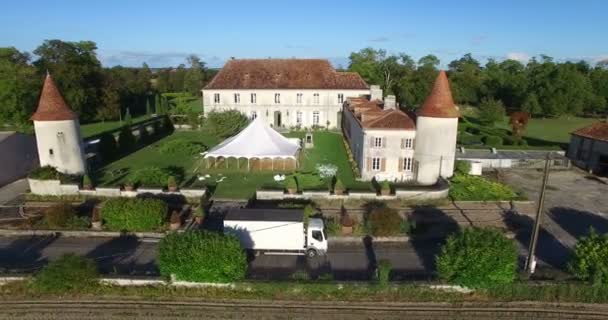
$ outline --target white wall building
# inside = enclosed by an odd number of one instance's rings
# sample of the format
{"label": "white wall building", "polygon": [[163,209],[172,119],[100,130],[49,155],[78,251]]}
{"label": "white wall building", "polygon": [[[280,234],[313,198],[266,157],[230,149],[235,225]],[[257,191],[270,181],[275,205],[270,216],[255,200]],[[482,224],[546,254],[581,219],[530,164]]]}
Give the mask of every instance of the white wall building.
{"label": "white wall building", "polygon": [[453,101],[446,74],[442,71],[437,78],[431,94],[417,112],[415,121],[395,105],[395,96],[388,96],[381,102],[382,94],[377,92],[377,88],[373,86],[371,96],[367,98],[362,97],[350,98],[345,102],[342,128],[358,166],[362,178],[366,180],[415,181],[421,185],[430,185],[436,183],[439,177],[447,178],[452,176],[455,157],[457,129],[459,113]]}
{"label": "white wall building", "polygon": [[65,102],[50,75],[47,74],[43,87],[38,106],[36,111],[31,118],[34,124],[40,166],[50,166],[55,167],[58,171],[69,174],[82,174],[86,172],[83,150],[83,146],[78,117]]}
{"label": "white wall building", "polygon": [[320,127],[336,128],[340,121],[340,112],[347,97],[370,95],[370,89],[363,79],[356,73],[348,72],[336,72],[327,60],[309,59],[233,59],[228,62],[202,91],[205,112],[233,110],[238,110],[253,119],[260,117],[273,127],[299,127],[303,128]]}

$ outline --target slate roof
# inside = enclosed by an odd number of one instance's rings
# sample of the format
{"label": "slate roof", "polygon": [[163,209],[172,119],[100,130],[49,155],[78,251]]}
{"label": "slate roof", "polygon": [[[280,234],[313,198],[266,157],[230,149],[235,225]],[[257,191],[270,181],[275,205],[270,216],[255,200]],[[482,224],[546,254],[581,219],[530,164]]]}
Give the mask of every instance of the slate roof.
{"label": "slate roof", "polygon": [[317,59],[234,59],[228,61],[212,80],[204,89],[359,89],[364,90],[370,88],[357,72],[337,72],[327,60]]}
{"label": "slate roof", "polygon": [[460,115],[458,109],[454,103],[448,79],[446,73],[442,69],[437,77],[430,95],[426,99],[423,105],[417,110],[416,114],[419,116],[441,118],[458,118]]}
{"label": "slate roof", "polygon": [[47,73],[42,90],[36,112],[29,118],[34,121],[51,121],[74,120],[78,119],[78,115],[74,112],[71,109],[66,103],[54,82],[50,74]]}
{"label": "slate roof", "polygon": [[598,122],[574,131],[572,134],[579,136],[608,142],[608,122],[602,121],[603,122]]}

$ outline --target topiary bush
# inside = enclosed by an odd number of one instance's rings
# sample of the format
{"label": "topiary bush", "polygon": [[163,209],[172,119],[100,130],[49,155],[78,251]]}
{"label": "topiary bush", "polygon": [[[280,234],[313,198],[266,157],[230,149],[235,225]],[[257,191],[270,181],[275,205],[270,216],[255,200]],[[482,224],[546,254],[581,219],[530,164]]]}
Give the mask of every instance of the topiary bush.
{"label": "topiary bush", "polygon": [[501,146],[503,145],[503,138],[499,136],[493,135],[489,135],[484,137],[484,142],[486,145],[494,147]]}
{"label": "topiary bush", "polygon": [[212,232],[202,231],[188,231],[181,233],[170,233],[160,241],[158,251],[158,260],[160,273],[167,278],[174,274],[176,280],[199,282],[231,282],[240,280],[245,277],[247,269],[247,257],[239,241],[235,236]]}
{"label": "topiary bush", "polygon": [[99,142],[97,145],[97,149],[103,161],[107,163],[108,162],[115,158],[117,151],[117,145],[116,141],[114,137],[111,133],[105,133],[100,136]]}
{"label": "topiary bush", "polygon": [[486,228],[468,228],[463,231],[450,235],[436,259],[437,270],[440,278],[450,283],[471,288],[488,288],[511,283],[515,280],[518,256],[516,247],[513,241],[508,239],[501,233],[495,230]]}
{"label": "topiary bush", "polygon": [[373,236],[392,236],[400,234],[400,226],[402,219],[396,210],[391,208],[385,207],[373,209],[369,215],[368,220],[369,228]]}
{"label": "topiary bush", "polygon": [[158,151],[163,154],[169,154],[192,155],[197,155],[207,150],[206,146],[202,144],[191,141],[184,139],[179,138],[167,141],[163,143],[159,146]]}
{"label": "topiary bush", "polygon": [[600,235],[591,227],[588,235],[579,239],[575,247],[573,256],[571,260],[568,264],[568,270],[579,279],[584,281],[588,281],[595,285],[604,285],[608,284],[608,234]]}
{"label": "topiary bush", "polygon": [[92,289],[98,286],[98,272],[96,266],[92,260],[70,253],[64,255],[55,261],[52,261],[34,276],[31,286],[34,290],[45,293],[68,293],[79,292]]}
{"label": "topiary bush", "polygon": [[102,208],[102,216],[105,223],[105,227],[112,231],[153,231],[157,230],[164,224],[168,210],[168,206],[164,201],[157,199],[125,198],[114,198],[106,201]]}
{"label": "topiary bush", "polygon": [[514,190],[508,186],[500,183],[491,181],[479,176],[464,175],[464,174],[457,173],[451,178],[450,183],[449,195],[453,200],[462,201],[506,201],[518,199],[518,196]]}
{"label": "topiary bush", "polygon": [[464,160],[457,160],[456,162],[455,160],[454,171],[456,173],[461,174],[468,175],[471,169],[471,162]]}
{"label": "topiary bush", "polygon": [[165,169],[160,168],[151,166],[152,167],[145,167],[134,172],[131,176],[131,180],[132,180],[142,186],[151,187],[162,187],[166,186],[168,180],[171,175],[169,171]]}
{"label": "topiary bush", "polygon": [[136,142],[130,126],[123,126],[120,131],[119,134],[118,141],[118,145],[119,151],[124,153],[127,152],[131,151],[134,147]]}

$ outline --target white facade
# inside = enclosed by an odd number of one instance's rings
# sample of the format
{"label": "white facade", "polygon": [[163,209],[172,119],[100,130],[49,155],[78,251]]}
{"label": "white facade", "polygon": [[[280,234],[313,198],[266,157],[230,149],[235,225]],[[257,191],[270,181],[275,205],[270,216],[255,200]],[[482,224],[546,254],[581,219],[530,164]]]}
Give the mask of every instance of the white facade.
{"label": "white facade", "polygon": [[68,174],[84,174],[86,171],[79,121],[77,120],[62,120],[60,121],[34,121],[34,125],[38,151],[40,166],[50,166],[55,167],[58,171]]}
{"label": "white facade", "polygon": [[420,116],[416,120],[417,131],[415,149],[415,156],[417,168],[417,180],[420,184],[427,185],[434,184],[440,176],[446,178],[451,177],[453,172],[456,148],[456,143],[458,122],[458,118],[440,118]]}
{"label": "white facade", "polygon": [[251,118],[260,117],[273,127],[298,127],[303,128],[322,127],[337,128],[339,120],[338,115],[346,98],[370,94],[370,90],[334,89],[301,89],[250,89],[246,90],[234,89],[202,89],[205,112],[218,111],[237,110]]}

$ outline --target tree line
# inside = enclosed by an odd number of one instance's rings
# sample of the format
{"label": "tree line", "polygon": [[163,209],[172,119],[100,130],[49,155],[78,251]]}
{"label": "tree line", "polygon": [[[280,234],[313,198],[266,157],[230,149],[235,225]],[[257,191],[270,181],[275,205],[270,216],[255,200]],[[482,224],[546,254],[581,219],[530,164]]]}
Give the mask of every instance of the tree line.
{"label": "tree line", "polygon": [[[450,62],[447,70],[455,102],[460,105],[469,105],[483,108],[487,106],[503,106],[508,112],[525,111],[536,117],[556,117],[564,115],[591,116],[605,115],[607,111],[608,91],[608,60],[600,62],[593,66],[584,61],[572,62],[557,62],[551,57],[544,55],[530,59],[526,64],[513,60],[498,61],[491,58],[483,65],[469,53],[456,60]],[[383,49],[365,48],[350,54],[349,71],[358,72],[369,84],[379,84],[386,94],[394,94],[401,105],[411,110],[421,105],[431,89],[441,61],[435,55],[427,55],[415,61],[407,54],[389,54]]]}
{"label": "tree line", "polygon": [[82,122],[118,119],[128,111],[132,114],[143,114],[151,112],[150,110],[159,108],[157,94],[167,92],[185,92],[195,95],[200,95],[200,91],[210,77],[204,63],[199,57],[192,55],[187,58],[188,66],[182,64],[176,68],[166,68],[151,70],[145,62],[139,69],[119,66],[104,68],[96,55],[97,45],[91,41],[68,42],[59,40],[46,40],[33,51],[33,55],[27,52],[22,52],[13,47],[0,48],[0,125],[27,125],[30,117],[36,108],[44,77],[47,71],[51,73],[65,100],[79,115]]}

